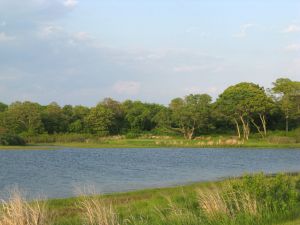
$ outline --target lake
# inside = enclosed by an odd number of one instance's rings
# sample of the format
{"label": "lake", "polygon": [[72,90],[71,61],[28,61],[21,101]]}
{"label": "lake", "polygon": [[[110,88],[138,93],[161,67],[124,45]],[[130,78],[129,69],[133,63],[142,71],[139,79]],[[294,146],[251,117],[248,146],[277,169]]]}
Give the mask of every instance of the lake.
{"label": "lake", "polygon": [[249,172],[257,172],[262,171],[267,173],[300,171],[300,151],[284,149],[206,149],[173,148],[151,149],[146,148],[98,149],[74,149],[67,148],[59,150],[15,150],[0,150],[0,188],[2,196],[6,196],[7,191],[16,186],[27,194],[28,198],[44,197],[51,198],[60,198],[74,196],[76,188],[91,186],[98,193],[122,192],[140,189],[169,186],[201,181],[215,180],[230,176],[237,176]]}

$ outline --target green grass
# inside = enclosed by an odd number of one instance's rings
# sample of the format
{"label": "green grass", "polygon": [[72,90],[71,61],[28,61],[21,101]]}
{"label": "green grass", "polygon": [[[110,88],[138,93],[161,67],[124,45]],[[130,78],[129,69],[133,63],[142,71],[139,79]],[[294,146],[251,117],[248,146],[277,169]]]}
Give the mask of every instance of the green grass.
{"label": "green grass", "polygon": [[[297,174],[286,175],[282,174],[270,176],[266,176],[262,174],[258,174],[254,176],[249,176],[228,180],[213,182],[206,182],[174,187],[142,190],[125,193],[120,193],[104,195],[100,196],[96,195],[88,197],[77,197],[62,199],[53,199],[45,200],[47,215],[50,219],[52,225],[83,225],[83,219],[87,212],[84,208],[80,207],[85,199],[92,199],[100,203],[102,207],[113,206],[113,215],[116,215],[120,225],[270,225],[274,224],[283,225],[299,224],[300,220],[300,205],[299,192],[300,176]],[[86,223],[86,225],[117,225],[114,223]],[[204,209],[207,204],[213,207],[213,211]],[[229,211],[222,211],[224,205]],[[250,211],[248,205],[255,209]],[[1,223],[1,206],[0,208],[0,225]],[[221,202],[219,196],[223,196]],[[209,196],[208,200],[204,199]]]}
{"label": "green grass", "polygon": [[295,220],[287,222],[282,223],[279,225],[300,225],[300,218],[299,220]]}
{"label": "green grass", "polygon": [[[169,139],[159,138],[155,139],[145,138],[125,139],[127,138],[116,139],[108,137],[99,140],[94,142],[65,142],[43,143],[38,144],[32,143],[25,146],[0,146],[0,149],[52,149],[56,149],[62,147],[85,148],[173,148],[171,147],[180,148],[234,148],[238,147],[245,148],[291,148],[300,149],[300,143],[270,143],[267,139],[253,138],[247,141],[243,144],[216,144],[220,138],[219,136],[208,136],[209,140],[186,140],[182,138],[174,137]],[[221,137],[225,140],[230,137]],[[212,144],[208,142],[215,142]]]}
{"label": "green grass", "polygon": [[[100,198],[105,202],[113,205],[120,219],[125,220],[130,220],[135,222],[128,224],[149,225],[183,225],[187,224],[194,225],[215,225],[220,224],[227,225],[236,225],[243,224],[256,225],[266,225],[271,224],[288,225],[300,223],[300,208],[299,204],[293,209],[295,213],[290,211],[286,214],[278,212],[276,213],[265,212],[262,217],[254,218],[251,216],[242,214],[242,215],[237,214],[236,218],[218,218],[212,221],[204,216],[199,206],[197,198],[197,190],[209,190],[213,188],[220,189],[228,185],[228,180],[224,181],[197,183],[183,186],[145,190],[99,196],[95,196],[95,198]],[[82,225],[82,222],[78,205],[80,199],[79,197],[64,199],[53,199],[47,201],[49,209],[54,218],[53,225]],[[275,190],[289,191],[285,189],[285,178],[279,178],[279,183],[275,181],[277,178],[270,177],[268,178],[258,176],[250,182],[257,182],[257,189],[262,181],[261,188],[265,183],[261,179],[273,179],[275,186]],[[289,176],[289,179],[299,179],[297,175]],[[241,178],[239,178],[232,181],[239,183]],[[275,199],[280,197],[277,192]],[[247,188],[251,191],[251,187],[247,187]],[[286,198],[286,192],[283,197]],[[288,221],[287,224],[283,222]]]}

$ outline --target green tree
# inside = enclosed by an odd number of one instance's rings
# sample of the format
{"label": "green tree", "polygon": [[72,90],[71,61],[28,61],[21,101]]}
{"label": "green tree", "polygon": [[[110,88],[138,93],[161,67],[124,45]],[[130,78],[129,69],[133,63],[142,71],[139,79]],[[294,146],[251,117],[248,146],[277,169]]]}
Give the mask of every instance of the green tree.
{"label": "green tree", "polygon": [[69,123],[68,127],[68,131],[74,133],[81,133],[88,132],[86,129],[85,121],[85,117],[89,114],[90,111],[88,107],[85,107],[80,105],[78,106],[74,106],[72,109],[72,117]]}
{"label": "green tree", "polygon": [[286,78],[279,78],[273,83],[273,87],[272,90],[274,94],[274,97],[279,105],[284,114],[286,131],[287,133],[289,130],[289,120],[299,118],[300,112],[300,82],[296,81],[291,81],[290,79]]}
{"label": "green tree", "polygon": [[4,104],[5,103],[0,102],[0,112],[4,112],[6,109],[7,111],[8,105]]}
{"label": "green tree", "polygon": [[43,126],[41,118],[41,107],[39,104],[26,101],[27,102],[16,102],[10,105],[7,110],[3,112],[2,117],[2,126],[7,129],[8,132],[13,133],[19,134],[20,133],[35,134],[39,133],[43,131]]}
{"label": "green tree", "polygon": [[211,97],[206,94],[199,94],[195,95],[190,95],[185,97],[184,99],[180,98],[176,98],[172,100],[169,106],[171,110],[172,114],[173,125],[176,126],[172,128],[179,131],[183,134],[186,139],[192,139],[196,131],[201,132],[200,130],[203,129],[209,125],[209,120],[211,109]]}
{"label": "green tree", "polygon": [[125,115],[124,110],[121,103],[111,98],[106,98],[101,102],[100,103],[101,105],[109,110],[113,113],[112,123],[110,127],[109,133],[112,134],[117,134],[121,133],[121,132],[124,127],[125,121]]}
{"label": "green tree", "polygon": [[90,110],[90,113],[86,116],[85,121],[91,133],[101,135],[106,135],[110,134],[110,131],[113,124],[114,114],[112,110],[104,106],[101,103],[94,107]]}
{"label": "green tree", "polygon": [[53,102],[45,107],[42,114],[42,119],[45,129],[49,134],[58,133],[62,133],[67,131],[68,129],[68,117],[65,115],[63,110],[57,103]]}
{"label": "green tree", "polygon": [[140,132],[141,131],[149,131],[155,128],[156,126],[155,115],[161,110],[162,106],[157,104],[153,104],[143,103],[139,101],[132,101],[128,100],[123,103],[123,107],[125,114],[125,118],[127,125],[128,129]]}
{"label": "green tree", "polygon": [[248,139],[250,134],[250,123],[252,123],[259,133],[264,137],[267,135],[267,123],[266,116],[269,112],[272,106],[272,101],[270,97],[268,97],[263,88],[257,85],[252,83],[242,82],[226,89],[219,97],[216,104],[221,112],[234,122],[239,137],[241,137],[241,131],[240,126],[242,127],[243,135],[243,139]]}

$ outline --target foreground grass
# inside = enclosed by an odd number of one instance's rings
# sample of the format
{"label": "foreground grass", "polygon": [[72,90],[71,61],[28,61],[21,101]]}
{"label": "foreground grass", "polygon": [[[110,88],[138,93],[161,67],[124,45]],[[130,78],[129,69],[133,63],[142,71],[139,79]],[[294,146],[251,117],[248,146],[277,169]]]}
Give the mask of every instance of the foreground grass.
{"label": "foreground grass", "polygon": [[[300,210],[299,187],[300,179],[299,175],[287,175],[267,176],[261,174],[253,176],[246,176],[242,178],[216,182],[208,182],[169,188],[154,189],[100,196],[95,195],[64,199],[55,199],[39,202],[21,204],[20,198],[5,204],[10,207],[4,208],[4,214],[0,212],[0,225],[7,225],[92,225],[242,225],[266,225],[270,224],[287,225],[298,224],[300,220]],[[17,223],[13,223],[14,218],[9,215],[22,215]],[[8,219],[10,223],[3,223],[3,218]],[[36,218],[41,218],[45,222],[41,222]],[[10,213],[5,214],[6,210]]]}

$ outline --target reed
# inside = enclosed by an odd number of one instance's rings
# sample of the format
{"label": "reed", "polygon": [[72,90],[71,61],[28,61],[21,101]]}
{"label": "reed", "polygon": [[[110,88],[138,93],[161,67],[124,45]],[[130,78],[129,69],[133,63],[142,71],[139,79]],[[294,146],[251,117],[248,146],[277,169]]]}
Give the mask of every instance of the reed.
{"label": "reed", "polygon": [[119,220],[118,222],[118,217],[111,203],[108,204],[103,201],[100,197],[86,196],[81,196],[78,204],[78,208],[79,208],[82,214],[82,219],[83,225],[120,225]]}
{"label": "reed", "polygon": [[46,208],[44,203],[36,201],[29,204],[22,196],[19,190],[13,190],[8,201],[2,200],[2,205],[0,211],[0,225],[44,225],[49,224],[47,220],[46,212]]}
{"label": "reed", "polygon": [[216,218],[222,216],[227,216],[233,218],[241,214],[254,216],[258,216],[259,214],[258,206],[256,198],[251,196],[249,193],[242,191],[234,190],[229,187],[224,190],[216,187],[210,187],[212,188],[200,189],[197,190],[198,202],[200,207],[207,217],[212,218]]}

